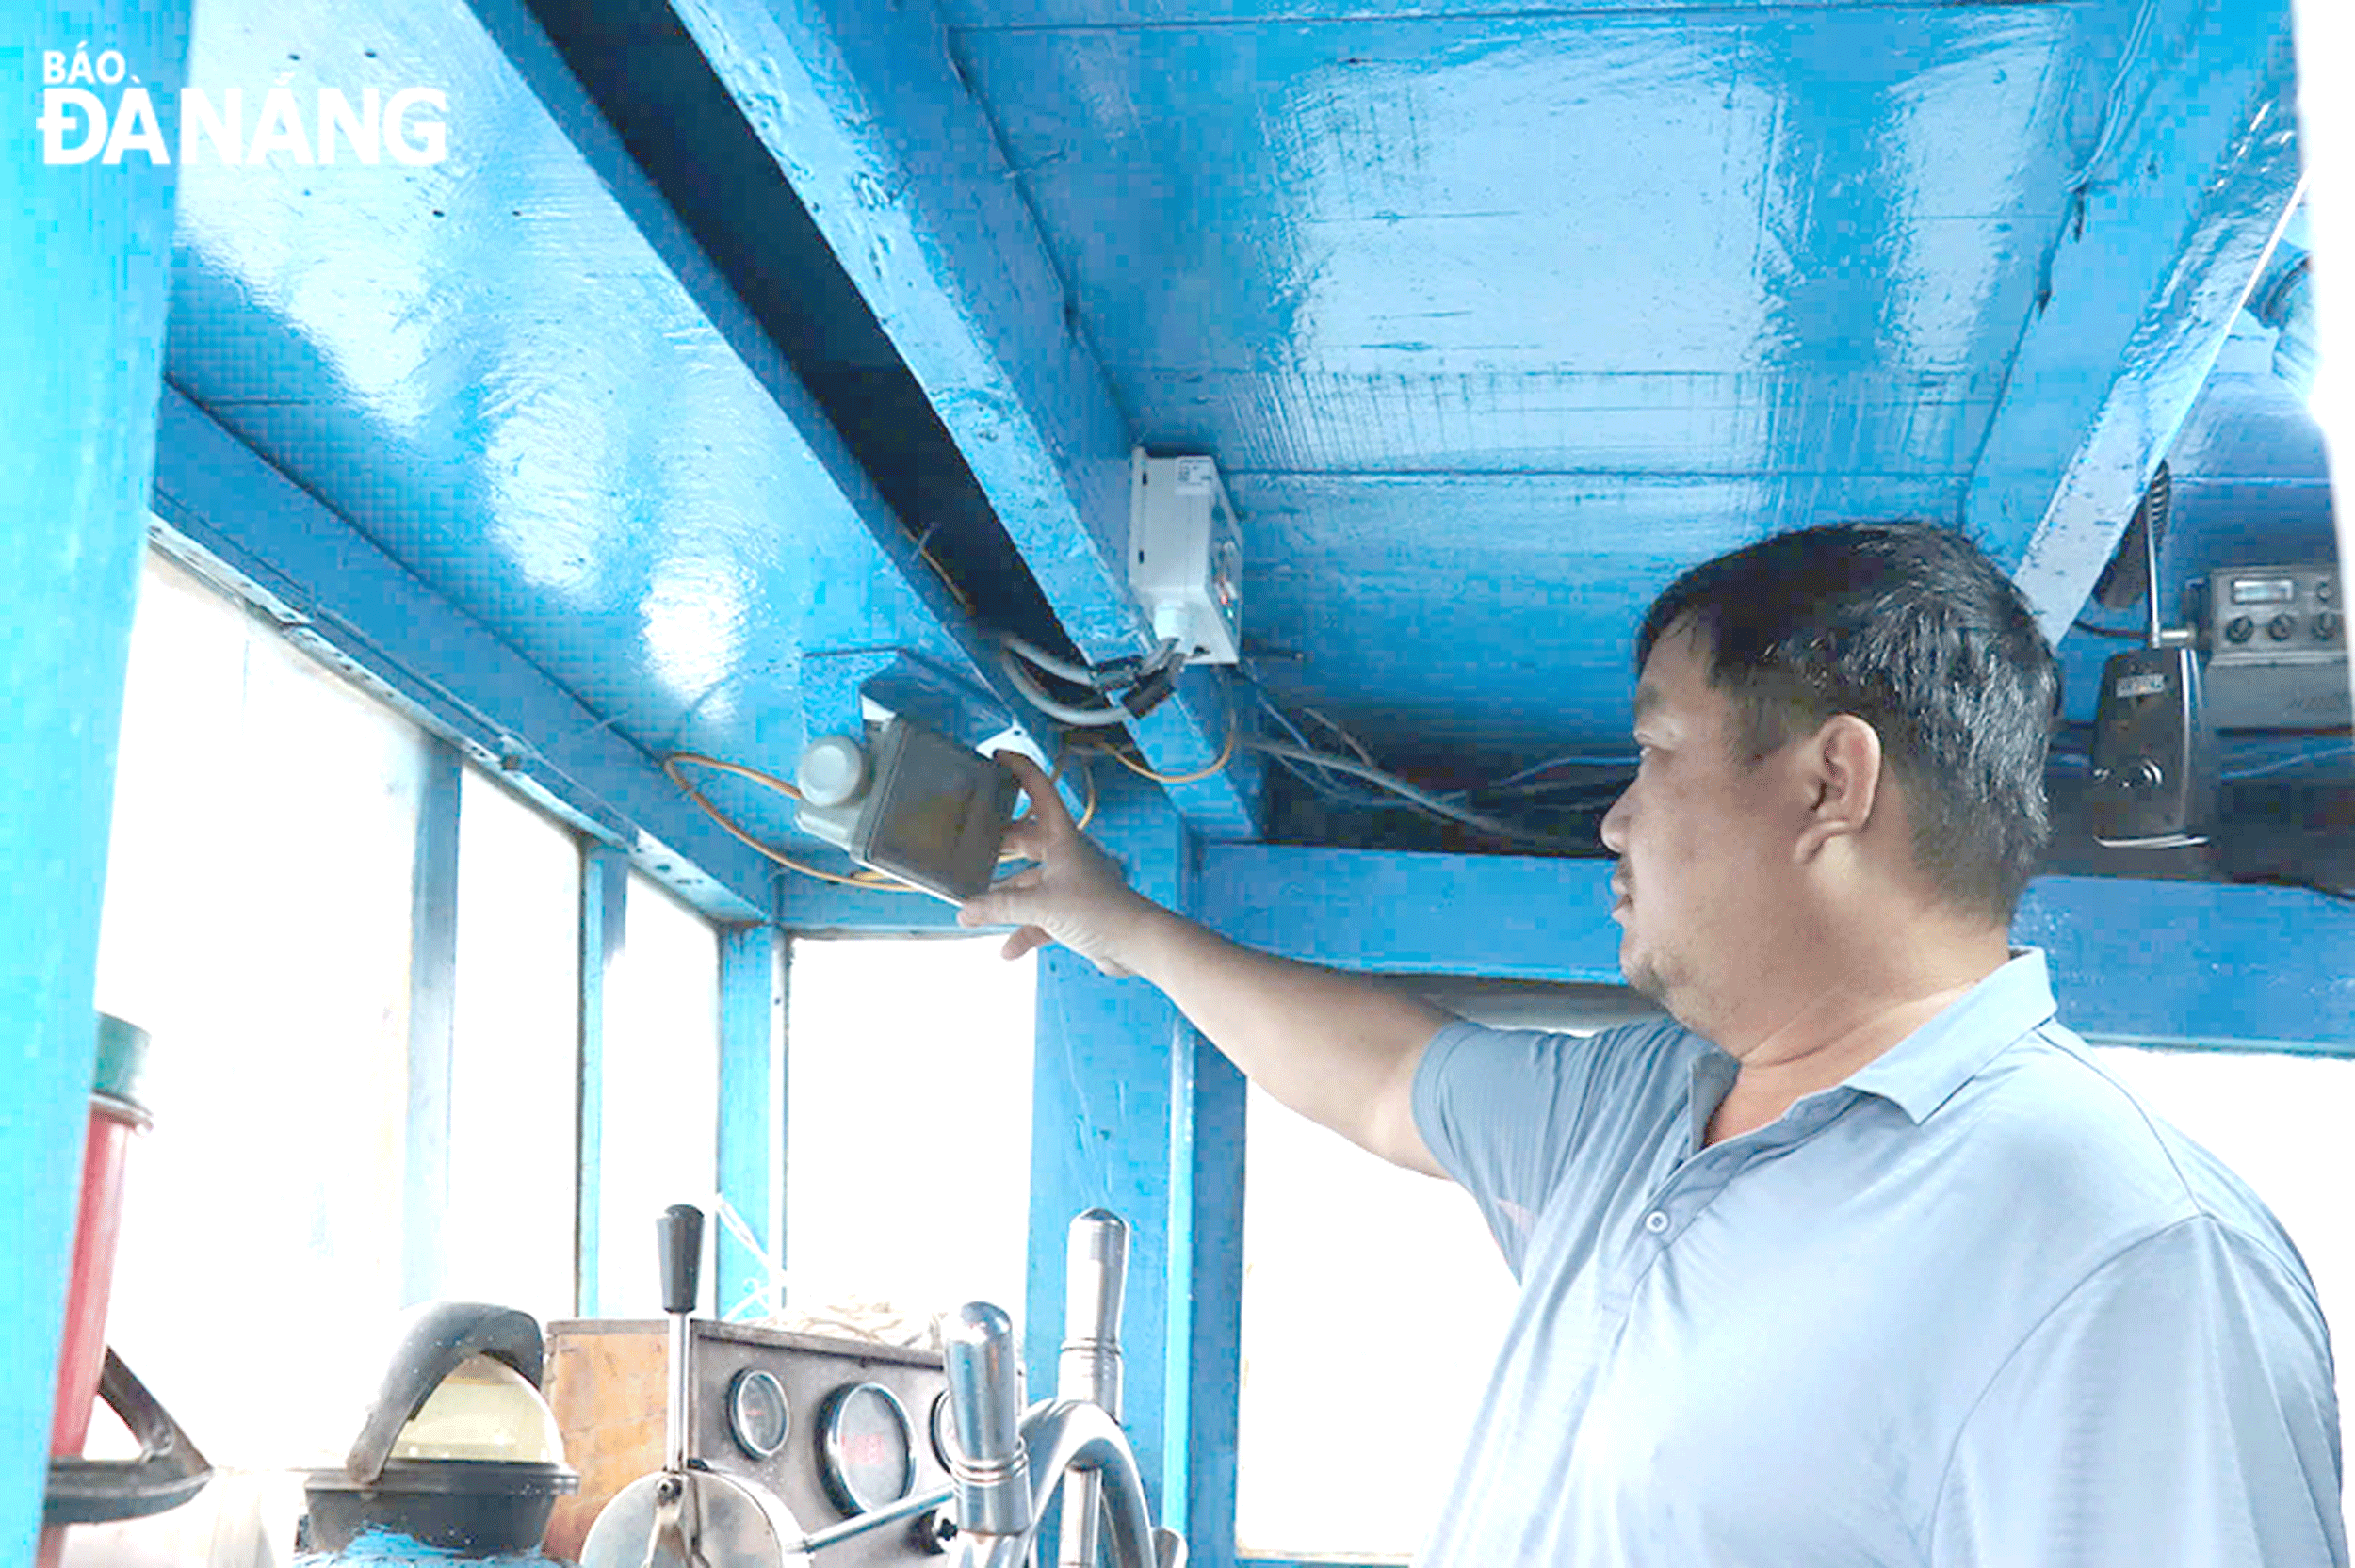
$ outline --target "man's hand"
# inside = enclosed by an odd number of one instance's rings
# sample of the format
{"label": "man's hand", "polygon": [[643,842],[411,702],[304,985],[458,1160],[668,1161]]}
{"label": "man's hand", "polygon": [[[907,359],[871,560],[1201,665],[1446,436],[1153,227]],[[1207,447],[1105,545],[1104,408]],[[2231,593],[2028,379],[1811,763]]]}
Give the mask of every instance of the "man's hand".
{"label": "man's hand", "polygon": [[1117,865],[1080,832],[1048,778],[1024,757],[1001,752],[1032,800],[1030,814],[1008,829],[1003,847],[1037,863],[962,905],[962,926],[1016,925],[1002,950],[1017,959],[1052,939],[1083,955],[1108,975],[1138,974],[1163,991],[1192,1023],[1252,1079],[1284,1104],[1388,1160],[1437,1176],[1446,1173],[1422,1142],[1411,1110],[1413,1075],[1427,1043],[1453,1017],[1384,982],[1252,951],[1161,908],[1129,887]]}
{"label": "man's hand", "polygon": [[1009,826],[1002,848],[1035,863],[963,904],[958,916],[960,926],[1018,925],[1002,948],[1004,958],[1015,959],[1053,940],[1086,957],[1107,975],[1130,975],[1135,947],[1160,908],[1129,887],[1118,865],[1080,832],[1048,778],[1026,757],[1009,751],[999,755],[1013,769],[1031,802],[1029,814]]}

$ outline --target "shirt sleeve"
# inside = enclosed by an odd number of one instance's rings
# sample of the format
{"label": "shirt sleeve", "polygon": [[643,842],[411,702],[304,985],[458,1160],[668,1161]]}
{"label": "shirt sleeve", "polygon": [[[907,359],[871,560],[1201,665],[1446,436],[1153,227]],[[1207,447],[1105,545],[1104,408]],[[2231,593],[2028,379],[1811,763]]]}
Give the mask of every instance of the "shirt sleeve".
{"label": "shirt sleeve", "polygon": [[2303,1270],[2235,1230],[2205,1216],[2184,1220],[2132,1246],[2085,1279],[2021,1344],[1991,1382],[1960,1433],[1930,1526],[1933,1568],[2322,1568],[2348,1563],[2340,1505],[2341,1460],[2328,1334]]}
{"label": "shirt sleeve", "polygon": [[1467,1022],[1444,1027],[1429,1043],[1416,1072],[1412,1098],[1416,1127],[1436,1160],[1472,1196],[1518,1279],[1533,1222],[1609,1110],[1648,1064],[1671,1044],[1672,1028],[1640,1024],[1586,1036],[1497,1030]]}

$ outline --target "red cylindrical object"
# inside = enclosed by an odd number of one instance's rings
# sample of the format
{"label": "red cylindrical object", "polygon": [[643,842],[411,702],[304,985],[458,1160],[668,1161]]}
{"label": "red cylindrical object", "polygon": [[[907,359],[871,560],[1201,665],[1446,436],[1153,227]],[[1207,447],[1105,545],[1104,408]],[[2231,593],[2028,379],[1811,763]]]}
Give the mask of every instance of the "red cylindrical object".
{"label": "red cylindrical object", "polygon": [[90,1422],[106,1352],[106,1326],[122,1212],[124,1169],[133,1135],[147,1125],[147,1114],[133,1103],[103,1093],[93,1093],[61,1351],[51,1443],[52,1457],[80,1457]]}

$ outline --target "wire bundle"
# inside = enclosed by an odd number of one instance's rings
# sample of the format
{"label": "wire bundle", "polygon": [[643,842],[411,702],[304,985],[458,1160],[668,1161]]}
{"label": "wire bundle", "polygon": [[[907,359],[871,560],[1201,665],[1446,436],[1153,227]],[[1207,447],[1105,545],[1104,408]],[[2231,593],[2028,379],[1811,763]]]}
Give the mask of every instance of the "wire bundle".
{"label": "wire bundle", "polygon": [[[1631,768],[1632,758],[1573,755],[1550,758],[1475,790],[1427,790],[1379,767],[1371,752],[1342,724],[1312,707],[1301,711],[1347,752],[1336,752],[1314,742],[1248,671],[1237,671],[1253,688],[1259,706],[1288,739],[1248,736],[1240,716],[1231,717],[1217,756],[1201,768],[1173,774],[1157,771],[1138,752],[1104,732],[1128,724],[1160,701],[1185,662],[1173,639],[1144,658],[1096,670],[1058,657],[1018,637],[999,638],[1000,662],[1015,689],[1042,715],[1067,727],[1054,778],[1074,756],[1103,755],[1148,782],[1163,785],[1193,784],[1224,771],[1241,750],[1261,753],[1328,802],[1359,810],[1401,806],[1507,841],[1558,848],[1591,849],[1591,844],[1515,823],[1471,804],[1476,797],[1494,796],[1529,800],[1553,796],[1588,809],[1607,804],[1625,785],[1627,778],[1548,779],[1560,768]],[[725,814],[683,771],[690,766],[724,772],[799,801],[802,793],[793,783],[750,767],[683,751],[662,759],[667,777],[733,838],[791,873],[869,892],[922,892],[897,879],[868,868],[846,874],[809,865],[762,842]],[[1093,705],[1065,701],[1046,689],[1042,676],[1099,697]],[[1086,827],[1096,810],[1096,787],[1082,761],[1084,805],[1077,825]]]}
{"label": "wire bundle", "polygon": [[[1160,698],[1141,695],[1165,689],[1169,681],[1184,662],[1176,639],[1162,640],[1153,654],[1141,662],[1099,671],[1062,659],[1019,638],[1009,635],[999,637],[999,661],[1011,684],[1038,712],[1066,726],[1086,729],[1123,725],[1148,709]],[[1082,707],[1055,698],[1039,684],[1035,671],[1110,700],[1097,705]]]}

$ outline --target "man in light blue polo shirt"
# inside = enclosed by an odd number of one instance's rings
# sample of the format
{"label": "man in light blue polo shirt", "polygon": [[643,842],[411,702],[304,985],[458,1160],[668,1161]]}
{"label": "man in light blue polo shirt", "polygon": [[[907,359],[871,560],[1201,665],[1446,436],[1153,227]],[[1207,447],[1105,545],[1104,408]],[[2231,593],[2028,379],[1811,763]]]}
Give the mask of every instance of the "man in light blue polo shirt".
{"label": "man in light blue polo shirt", "polygon": [[2058,1026],[2041,956],[2007,947],[2011,913],[2047,834],[2041,775],[2057,677],[2018,590],[1959,535],[1922,524],[1803,529],[1694,569],[1655,603],[1637,639],[1639,775],[1605,819],[1624,974],[1675,1019],[1583,1038],[1481,1029],[1365,979],[1242,950],[1133,895],[1031,770],[1035,812],[1008,843],[1039,864],[966,907],[966,924],[1015,924],[1009,957],[1057,939],[1112,972],[1143,974],[1277,1099],[1399,1164],[1459,1181],[1474,1195],[1523,1290],[1458,1479],[1421,1560],[1435,1568],[1541,1564],[2278,1567],[2347,1563],[2331,1352],[2311,1283],[2288,1237],[2229,1171],[2148,1114]]}

